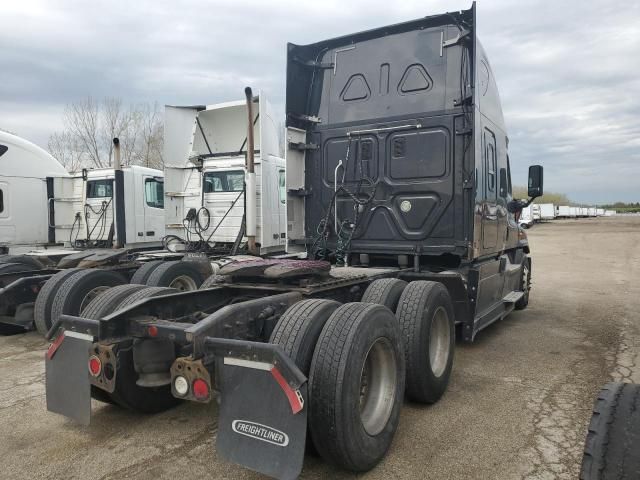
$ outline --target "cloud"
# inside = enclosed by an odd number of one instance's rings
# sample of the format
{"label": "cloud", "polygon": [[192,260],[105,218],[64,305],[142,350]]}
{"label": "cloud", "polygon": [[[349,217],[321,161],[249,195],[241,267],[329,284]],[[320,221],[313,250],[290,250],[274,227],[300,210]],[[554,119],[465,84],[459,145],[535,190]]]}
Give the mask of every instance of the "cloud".
{"label": "cloud", "polygon": [[[170,2],[140,1],[24,0],[3,5],[3,27],[0,31],[0,125],[45,147],[49,134],[59,128],[65,104],[87,96],[119,96],[130,102],[147,101],[177,104],[210,103],[240,98],[245,84],[268,91],[271,100],[283,110],[286,42],[303,44],[444,11],[468,8],[471,2],[442,0],[390,2],[372,0],[311,2],[287,1],[269,2],[253,0],[248,2],[183,0]],[[523,184],[528,164],[543,163],[547,189],[564,192],[577,201],[638,200],[636,183],[640,170],[640,88],[636,59],[640,46],[640,6],[639,2],[520,0],[480,0],[478,7],[478,29],[498,82],[510,139],[510,155],[515,184]]]}

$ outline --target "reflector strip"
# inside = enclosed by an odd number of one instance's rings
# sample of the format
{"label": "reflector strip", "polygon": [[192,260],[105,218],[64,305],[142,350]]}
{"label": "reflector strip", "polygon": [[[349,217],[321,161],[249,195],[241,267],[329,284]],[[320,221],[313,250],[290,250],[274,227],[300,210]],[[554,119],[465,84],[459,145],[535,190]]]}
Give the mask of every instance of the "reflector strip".
{"label": "reflector strip", "polygon": [[298,413],[303,409],[304,403],[302,396],[299,391],[291,388],[277,368],[274,366],[270,371],[272,375],[283,390],[288,399],[294,415]]}
{"label": "reflector strip", "polygon": [[55,339],[49,346],[47,351],[46,356],[48,360],[51,360],[62,343],[65,337],[65,332],[63,331]]}
{"label": "reflector strip", "polygon": [[231,357],[224,357],[224,364],[227,365],[237,366],[267,371],[269,371],[274,367],[271,363],[255,361]]}

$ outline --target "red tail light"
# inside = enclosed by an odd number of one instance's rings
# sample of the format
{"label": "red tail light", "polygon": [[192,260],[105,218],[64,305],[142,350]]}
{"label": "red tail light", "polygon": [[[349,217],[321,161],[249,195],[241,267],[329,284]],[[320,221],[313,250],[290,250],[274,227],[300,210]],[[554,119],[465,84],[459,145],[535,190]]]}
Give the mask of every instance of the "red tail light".
{"label": "red tail light", "polygon": [[101,374],[102,366],[100,359],[97,356],[93,355],[89,358],[89,360],[88,365],[90,374],[95,377],[96,377]]}
{"label": "red tail light", "polygon": [[192,391],[194,396],[199,400],[206,400],[209,396],[209,388],[208,383],[201,379],[196,379],[193,383]]}

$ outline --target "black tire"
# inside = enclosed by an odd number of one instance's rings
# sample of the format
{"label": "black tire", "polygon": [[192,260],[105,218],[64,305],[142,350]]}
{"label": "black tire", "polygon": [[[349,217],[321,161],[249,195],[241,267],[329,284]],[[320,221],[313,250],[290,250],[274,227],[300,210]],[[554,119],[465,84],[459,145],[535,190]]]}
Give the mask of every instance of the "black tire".
{"label": "black tire", "polygon": [[530,294],[531,280],[531,266],[529,258],[525,258],[522,265],[521,282],[520,288],[524,293],[523,297],[518,300],[515,304],[515,310],[523,310],[528,306]]}
{"label": "black tire", "polygon": [[77,272],[69,277],[62,283],[52,304],[51,309],[51,321],[55,322],[59,316],[64,314],[73,315],[80,315],[92,299],[87,298],[99,289],[113,287],[126,283],[126,279],[118,273],[106,270],[96,269],[85,269]]}
{"label": "black tire", "polygon": [[[392,312],[384,306],[362,303],[348,303],[339,307],[328,320],[318,340],[313,358],[309,380],[309,427],[314,444],[323,459],[342,468],[359,472],[369,470],[379,463],[386,453],[392,441],[399,422],[405,374],[402,341],[397,321]],[[370,374],[370,389],[365,390],[368,394],[377,393],[376,398],[387,398],[387,402],[365,402],[361,416],[361,407],[364,371]],[[384,405],[382,411],[372,415],[365,413],[371,411],[368,406]],[[385,359],[376,364],[385,366],[376,369],[373,362],[376,358]],[[381,390],[377,389],[378,384],[386,387]]]}
{"label": "black tire", "polygon": [[130,281],[131,284],[138,284],[145,285],[149,277],[153,271],[164,262],[161,260],[156,260],[145,263],[136,270],[132,277]]}
{"label": "black tire", "polygon": [[116,310],[123,300],[132,294],[147,287],[143,285],[124,284],[109,289],[96,296],[81,313],[84,318],[99,320]]}
{"label": "black tire", "polygon": [[580,480],[609,480],[636,479],[640,478],[640,385],[625,383],[609,383],[603,387],[596,399],[585,445],[580,476]]}
{"label": "black tire", "polygon": [[175,289],[164,287],[147,287],[132,293],[124,298],[114,311],[127,307],[143,299],[149,298],[166,294],[177,293],[179,292]]}
{"label": "black tire", "polygon": [[376,279],[367,287],[361,300],[361,302],[379,304],[388,307],[391,311],[395,312],[400,298],[408,283],[399,279],[392,278]]}
{"label": "black tire", "polygon": [[[202,274],[193,262],[175,261],[168,261],[157,267],[150,275],[146,283],[149,286],[164,287],[171,287],[182,291],[195,290],[203,283],[204,279]],[[175,285],[182,280],[185,283],[192,283],[192,285]]]}
{"label": "black tire", "polygon": [[21,264],[31,267],[29,270],[39,270],[44,268],[44,265],[40,261],[33,257],[26,255],[2,255],[0,258],[0,264],[12,263]]}
{"label": "black tire", "polygon": [[182,400],[175,398],[171,392],[171,386],[167,385],[159,387],[141,387],[136,384],[138,377],[134,367],[133,354],[133,347],[131,344],[126,348],[120,348],[117,353],[117,364],[116,383],[114,391],[110,395],[114,403],[126,409],[141,413],[149,414],[158,413],[169,409],[179,404]]}
{"label": "black tire", "polygon": [[270,343],[280,345],[288,356],[293,360],[305,376],[309,376],[314,350],[319,337],[326,322],[335,310],[340,306],[339,302],[323,299],[307,299],[298,302],[288,308],[279,320],[270,337]]}
{"label": "black tire", "polygon": [[36,271],[37,269],[23,263],[0,263],[0,275],[3,274],[22,272],[29,271]]}
{"label": "black tire", "polygon": [[201,285],[199,288],[201,290],[209,288],[223,284],[229,279],[229,276],[216,274],[213,274],[208,277]]}
{"label": "black tire", "polygon": [[448,291],[441,283],[429,281],[415,281],[409,283],[402,294],[396,313],[403,335],[406,364],[406,394],[409,399],[418,402],[431,404],[437,402],[447,389],[452,369],[455,343],[455,324],[452,304]]}
{"label": "black tire", "polygon": [[46,282],[38,294],[34,307],[34,322],[37,330],[41,335],[46,335],[52,326],[51,314],[51,310],[53,302],[61,285],[71,276],[81,270],[78,269],[63,270],[57,273],[50,278]]}

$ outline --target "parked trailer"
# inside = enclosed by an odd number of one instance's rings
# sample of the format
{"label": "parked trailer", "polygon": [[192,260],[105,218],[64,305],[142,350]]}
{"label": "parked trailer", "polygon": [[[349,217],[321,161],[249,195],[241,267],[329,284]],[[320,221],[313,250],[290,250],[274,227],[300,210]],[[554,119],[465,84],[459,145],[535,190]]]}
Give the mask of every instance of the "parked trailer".
{"label": "parked trailer", "polygon": [[539,205],[540,209],[540,219],[543,220],[551,220],[555,219],[556,213],[556,208],[554,204],[541,204]]}
{"label": "parked trailer", "polygon": [[597,208],[596,211],[596,215],[599,216],[604,216],[605,214],[605,210],[600,208]]}
{"label": "parked trailer", "polygon": [[[295,479],[301,471],[307,437],[322,457],[345,470],[368,471],[384,457],[394,437],[404,396],[421,403],[436,403],[445,391],[451,374],[456,325],[462,338],[471,342],[481,329],[528,303],[531,269],[528,243],[511,216],[530,203],[511,199],[506,135],[496,84],[484,50],[476,37],[475,5],[469,10],[434,16],[304,46],[287,45],[287,198],[290,211],[289,246],[309,252],[310,260],[258,259],[228,263],[202,290],[158,296],[141,301],[119,299],[82,317],[62,315],[50,331],[52,343],[46,356],[47,409],[86,424],[91,420],[91,396],[139,411],[158,412],[185,400],[207,403],[220,396],[216,451],[224,458],[276,478]],[[542,167],[529,167],[529,196],[542,195]],[[106,290],[94,301],[107,304],[111,290]],[[477,172],[471,178],[453,172]],[[509,215],[494,215],[500,208]]]}
{"label": "parked trailer", "polygon": [[597,209],[593,207],[588,207],[587,209],[587,213],[589,217],[596,217],[597,215]]}
{"label": "parked trailer", "polygon": [[571,207],[567,206],[558,206],[557,215],[555,215],[559,218],[569,218],[572,216],[571,213]]}

